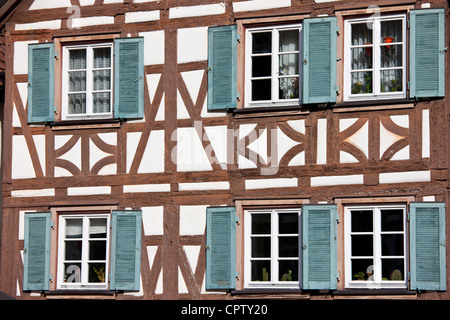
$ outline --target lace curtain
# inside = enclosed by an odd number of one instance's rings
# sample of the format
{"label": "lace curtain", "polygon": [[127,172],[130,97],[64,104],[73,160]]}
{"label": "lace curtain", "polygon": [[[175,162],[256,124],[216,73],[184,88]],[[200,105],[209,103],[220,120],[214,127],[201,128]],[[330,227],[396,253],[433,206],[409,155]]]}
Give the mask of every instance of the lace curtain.
{"label": "lace curtain", "polygon": [[279,60],[279,99],[293,99],[299,97],[299,80],[298,76],[299,68],[299,31],[297,30],[279,31],[279,53],[280,51]]}

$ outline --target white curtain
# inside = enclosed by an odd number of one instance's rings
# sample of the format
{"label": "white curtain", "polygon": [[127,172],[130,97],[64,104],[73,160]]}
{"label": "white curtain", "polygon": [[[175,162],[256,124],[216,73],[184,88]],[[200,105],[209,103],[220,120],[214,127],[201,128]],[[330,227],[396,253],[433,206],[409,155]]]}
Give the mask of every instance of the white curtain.
{"label": "white curtain", "polygon": [[289,77],[284,77],[280,78],[279,86],[280,90],[279,97],[281,99],[291,99],[299,97],[298,90],[299,54],[298,55],[299,45],[299,30],[289,30],[287,31],[280,31],[279,36],[279,50],[280,54],[279,59],[279,76],[291,76]]}

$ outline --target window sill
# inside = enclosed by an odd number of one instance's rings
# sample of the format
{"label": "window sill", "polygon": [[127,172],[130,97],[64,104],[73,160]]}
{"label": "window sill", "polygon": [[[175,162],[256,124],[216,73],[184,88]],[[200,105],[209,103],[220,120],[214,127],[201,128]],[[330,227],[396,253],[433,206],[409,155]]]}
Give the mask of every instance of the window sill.
{"label": "window sill", "polygon": [[305,115],[311,113],[303,107],[298,105],[294,106],[286,106],[282,107],[278,106],[258,107],[250,107],[238,109],[233,110],[234,117],[237,119],[245,118],[268,117],[280,116],[293,115]]}
{"label": "window sill", "polygon": [[373,100],[355,101],[338,103],[332,106],[333,112],[341,112],[364,111],[379,110],[394,109],[398,109],[413,108],[416,100],[412,99],[389,99],[384,100]]}
{"label": "window sill", "polygon": [[71,120],[61,121],[50,123],[52,130],[56,130],[60,131],[61,130],[87,129],[110,128],[119,128],[121,124],[120,120],[116,119],[95,119],[90,120]]}
{"label": "window sill", "polygon": [[89,299],[115,299],[115,292],[107,290],[57,290],[53,291],[49,291],[45,292],[46,299],[82,299],[84,298]]}
{"label": "window sill", "polygon": [[336,299],[384,299],[388,298],[393,299],[417,299],[417,292],[404,289],[345,289],[333,292],[333,297]]}
{"label": "window sill", "polygon": [[297,299],[310,299],[310,294],[298,289],[246,289],[242,290],[232,290],[230,294],[239,298],[246,299],[252,297],[262,298],[267,299],[290,299],[288,298]]}

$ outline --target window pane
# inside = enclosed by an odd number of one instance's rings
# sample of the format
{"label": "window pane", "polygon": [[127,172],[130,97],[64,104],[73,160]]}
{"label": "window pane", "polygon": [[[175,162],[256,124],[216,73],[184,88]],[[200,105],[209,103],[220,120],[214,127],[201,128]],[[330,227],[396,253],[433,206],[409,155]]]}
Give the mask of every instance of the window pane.
{"label": "window pane", "polygon": [[380,55],[381,63],[381,67],[384,68],[389,68],[400,67],[403,65],[402,61],[403,55],[402,50],[402,46],[400,45],[393,45],[391,46],[383,46],[380,48],[381,52],[381,57]]}
{"label": "window pane", "polygon": [[80,240],[78,241],[65,241],[65,260],[81,260],[82,256],[82,241]]}
{"label": "window pane", "polygon": [[394,20],[392,21],[381,21],[381,40],[380,38],[381,43],[401,42],[403,41],[402,36],[403,38],[402,31],[402,24],[403,26],[402,20]]}
{"label": "window pane", "polygon": [[384,209],[382,210],[381,211],[381,231],[403,231],[404,225],[403,210],[395,209]]}
{"label": "window pane", "polygon": [[404,239],[403,234],[383,234],[385,235],[381,235],[382,249],[382,255],[385,256],[402,256],[404,253]]}
{"label": "window pane", "polygon": [[382,259],[382,280],[399,281],[404,280],[404,259]]}
{"label": "window pane", "polygon": [[69,68],[70,70],[81,69],[85,69],[86,67],[86,50],[84,49],[77,49],[73,50],[69,50]]}
{"label": "window pane", "polygon": [[251,52],[255,54],[260,53],[269,53],[273,50],[271,50],[272,40],[272,33],[270,32],[263,32],[259,33],[253,33],[252,36],[252,45],[253,51]]}
{"label": "window pane", "polygon": [[65,263],[64,266],[64,282],[69,283],[77,283],[81,282],[81,263]]}
{"label": "window pane", "polygon": [[71,71],[73,72],[69,72],[69,90],[70,92],[74,92],[85,91],[86,89],[86,72],[84,71]]}
{"label": "window pane", "polygon": [[104,90],[109,90],[111,87],[111,79],[110,70],[96,70],[98,71],[93,71],[93,75],[94,81],[93,86],[93,90],[97,91]]}
{"label": "window pane", "polygon": [[252,77],[258,77],[271,76],[271,57],[270,55],[268,56],[256,56],[252,57]]}
{"label": "window pane", "polygon": [[271,271],[270,265],[270,261],[251,261],[251,281],[270,281],[271,279],[270,273]]}
{"label": "window pane", "polygon": [[291,212],[287,213],[280,213],[278,214],[279,224],[279,234],[298,234],[298,213],[296,212],[289,213]]}
{"label": "window pane", "polygon": [[279,257],[297,257],[298,255],[298,236],[295,236],[291,237],[279,237]]}
{"label": "window pane", "polygon": [[256,101],[271,100],[271,79],[265,79],[261,80],[252,80],[252,101]]}
{"label": "window pane", "polygon": [[110,112],[110,93],[108,92],[104,92],[102,93],[94,93],[93,96],[93,112],[96,113],[106,113]]}
{"label": "window pane", "polygon": [[373,231],[373,212],[370,210],[352,210],[351,213],[351,231],[354,232],[369,232]]}
{"label": "window pane", "polygon": [[280,55],[279,60],[279,74],[280,76],[293,75],[298,75],[299,71],[299,56],[296,52],[296,54],[284,54]]}
{"label": "window pane", "polygon": [[271,241],[270,237],[252,237],[251,252],[252,259],[253,258],[270,258],[271,256]]}
{"label": "window pane", "polygon": [[280,260],[279,263],[279,281],[298,281],[298,260]]}
{"label": "window pane", "polygon": [[69,104],[68,113],[71,114],[85,114],[86,112],[86,94],[82,93],[84,94],[69,94]]}
{"label": "window pane", "polygon": [[279,34],[279,51],[282,52],[298,51],[299,49],[299,30],[288,30],[284,31],[280,31]]}
{"label": "window pane", "polygon": [[373,261],[372,259],[352,259],[352,280],[366,280],[373,281],[373,274],[374,270]]}
{"label": "window pane", "polygon": [[106,240],[100,240],[92,241],[93,240],[89,241],[89,259],[92,260],[105,260],[106,258]]}
{"label": "window pane", "polygon": [[90,225],[89,230],[90,238],[106,238],[107,233],[107,219],[105,219],[101,218],[101,219],[96,218],[94,219],[90,219]]}
{"label": "window pane", "polygon": [[66,228],[65,232],[66,238],[81,238],[82,236],[82,227],[83,223],[82,219],[67,219],[65,220],[66,224],[65,228]]}
{"label": "window pane", "polygon": [[372,39],[372,34],[373,24],[370,22],[364,22],[362,23],[352,24],[352,45],[360,45],[371,44],[373,43]]}
{"label": "window pane", "polygon": [[352,94],[361,94],[372,93],[372,72],[352,72],[351,75],[351,80]]}
{"label": "window pane", "polygon": [[299,81],[298,77],[291,77],[287,78],[280,78],[279,81],[279,99],[295,99],[299,98]]}
{"label": "window pane", "polygon": [[355,48],[351,49],[352,56],[351,59],[351,69],[354,70],[371,69],[372,67],[372,57],[373,47],[364,47],[362,48]]}
{"label": "window pane", "polygon": [[94,53],[94,68],[107,68],[111,67],[111,50],[108,46],[107,48],[95,48],[93,49]]}
{"label": "window pane", "polygon": [[105,268],[106,264],[104,263],[89,263],[89,271],[88,269],[89,281],[91,283],[104,283],[105,281]]}
{"label": "window pane", "polygon": [[352,235],[351,240],[352,244],[351,242],[352,247],[351,249],[352,253],[352,256],[372,256],[373,254],[373,236],[371,235]]}
{"label": "window pane", "polygon": [[252,218],[251,233],[254,234],[270,234],[271,232],[271,215],[269,214],[252,214]]}
{"label": "window pane", "polygon": [[402,91],[403,89],[403,83],[402,74],[403,74],[402,70],[385,70],[380,72],[381,78],[381,91],[384,92],[395,92]]}

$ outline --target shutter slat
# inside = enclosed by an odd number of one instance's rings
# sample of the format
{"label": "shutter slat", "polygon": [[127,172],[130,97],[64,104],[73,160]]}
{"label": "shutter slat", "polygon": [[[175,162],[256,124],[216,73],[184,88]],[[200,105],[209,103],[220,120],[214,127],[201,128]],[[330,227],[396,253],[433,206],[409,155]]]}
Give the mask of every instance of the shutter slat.
{"label": "shutter slat", "polygon": [[24,251],[24,268],[23,289],[24,291],[33,290],[49,290],[50,262],[50,251],[51,213],[25,213],[25,228]]}
{"label": "shutter slat", "polygon": [[225,26],[209,28],[208,33],[208,110],[212,111],[217,110],[236,109],[237,101],[237,25],[230,26]]}
{"label": "shutter slat", "polygon": [[337,288],[337,245],[336,240],[337,224],[336,219],[337,213],[337,209],[335,205],[304,205],[302,209],[303,235],[303,289],[327,289],[332,290]]}
{"label": "shutter slat", "polygon": [[234,207],[220,207],[216,208],[207,208],[207,240],[206,263],[206,289],[235,289],[236,265],[236,245],[235,234],[236,212]]}
{"label": "shutter slat", "polygon": [[336,83],[337,57],[337,17],[325,17],[323,18],[317,18],[305,19],[303,25],[303,104],[320,103],[332,103],[336,102],[336,91],[337,87]]}
{"label": "shutter slat", "polygon": [[128,39],[117,39],[115,42],[115,78],[114,85],[115,89],[114,100],[114,114],[115,118],[131,119],[132,118],[143,118],[144,90],[144,76],[143,53],[143,38],[130,38]]}
{"label": "shutter slat", "polygon": [[410,97],[443,97],[445,89],[445,56],[444,52],[445,42],[445,35],[444,31],[445,21],[444,9],[432,9],[428,10],[411,10],[410,15],[410,24],[411,28],[410,37]]}
{"label": "shutter slat", "polygon": [[446,290],[445,243],[445,203],[410,203],[410,228],[411,274],[411,289],[418,290]]}
{"label": "shutter slat", "polygon": [[141,211],[112,211],[112,227],[111,250],[111,275],[110,290],[125,290],[138,291],[140,286],[140,268],[141,246]]}
{"label": "shutter slat", "polygon": [[54,56],[55,58],[54,43],[48,44],[30,44],[28,48],[28,123],[40,123],[53,121],[54,117]]}

